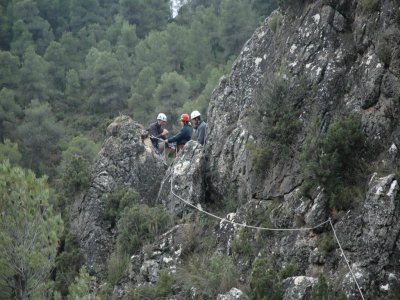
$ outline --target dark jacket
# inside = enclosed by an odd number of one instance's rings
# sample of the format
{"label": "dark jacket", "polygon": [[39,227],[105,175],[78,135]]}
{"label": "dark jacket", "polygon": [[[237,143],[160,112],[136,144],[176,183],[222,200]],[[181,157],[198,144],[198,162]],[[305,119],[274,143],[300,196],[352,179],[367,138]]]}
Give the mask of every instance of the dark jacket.
{"label": "dark jacket", "polygon": [[176,141],[177,145],[183,145],[187,143],[191,138],[192,134],[192,128],[189,124],[185,124],[177,134],[170,138],[168,138],[168,142],[172,143]]}
{"label": "dark jacket", "polygon": [[154,122],[156,123],[151,124],[148,130],[150,134],[150,138],[154,147],[159,150],[158,146],[159,140],[157,139],[166,139],[166,138],[163,134],[162,136],[163,129],[159,123],[158,122]]}
{"label": "dark jacket", "polygon": [[199,144],[204,145],[205,139],[205,137],[207,125],[204,121],[201,120],[197,127],[195,133],[196,131],[196,139]]}

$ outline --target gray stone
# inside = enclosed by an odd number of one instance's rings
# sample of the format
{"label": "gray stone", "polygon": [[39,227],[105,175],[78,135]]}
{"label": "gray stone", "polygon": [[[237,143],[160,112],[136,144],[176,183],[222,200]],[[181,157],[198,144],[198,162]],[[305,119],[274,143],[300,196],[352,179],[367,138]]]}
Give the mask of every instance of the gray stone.
{"label": "gray stone", "polygon": [[157,203],[161,203],[166,209],[175,215],[181,216],[185,213],[193,210],[194,208],[189,205],[192,205],[201,207],[201,203],[204,199],[205,186],[204,177],[204,159],[203,146],[195,141],[189,141],[185,146],[182,151],[179,152],[175,160],[168,170],[166,175],[163,180],[161,186],[157,199]]}
{"label": "gray stone", "polygon": [[285,300],[301,300],[310,299],[310,293],[313,286],[317,281],[317,279],[312,277],[300,276],[290,277],[284,280],[282,284],[284,288],[285,292],[282,299]]}
{"label": "gray stone", "polygon": [[78,237],[80,250],[84,257],[86,265],[90,274],[103,278],[106,273],[106,262],[114,243],[114,235],[110,228],[109,222],[105,221],[103,215],[103,204],[101,200],[104,194],[112,191],[118,182],[137,191],[142,201],[151,204],[155,202],[160,184],[166,168],[162,160],[153,154],[151,143],[146,130],[140,125],[127,116],[119,116],[108,126],[106,139],[99,153],[92,173],[90,186],[86,193],[73,204],[70,217],[72,230]]}
{"label": "gray stone", "polygon": [[227,294],[220,294],[217,296],[217,300],[249,300],[249,297],[240,290],[236,288],[232,288]]}

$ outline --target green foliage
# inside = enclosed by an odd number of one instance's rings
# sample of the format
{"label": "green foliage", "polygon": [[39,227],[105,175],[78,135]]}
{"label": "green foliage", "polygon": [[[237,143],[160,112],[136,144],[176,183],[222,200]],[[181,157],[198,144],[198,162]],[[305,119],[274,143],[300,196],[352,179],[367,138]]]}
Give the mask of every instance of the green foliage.
{"label": "green foliage", "polygon": [[392,55],[392,50],[387,41],[383,39],[381,39],[378,43],[377,47],[376,52],[379,58],[384,64],[387,68],[390,64]]}
{"label": "green foliage", "polygon": [[325,232],[317,236],[317,242],[316,242],[318,250],[325,254],[331,251],[335,248],[336,245],[331,232]]}
{"label": "green foliage", "polygon": [[119,220],[124,209],[138,203],[139,198],[139,194],[133,190],[124,186],[122,183],[118,183],[112,192],[104,194],[101,200],[104,205],[104,219],[111,221],[112,225],[115,225],[118,220]]}
{"label": "green foliage", "polygon": [[33,100],[29,106],[24,110],[25,116],[24,120],[19,126],[17,130],[19,138],[19,143],[23,156],[23,165],[31,169],[40,174],[47,174],[52,175],[51,169],[59,162],[59,141],[63,133],[63,128],[56,120],[51,110],[49,103],[45,102],[42,103],[37,100]]}
{"label": "green foliage", "polygon": [[341,292],[333,291],[333,289],[331,285],[323,274],[321,274],[318,279],[318,281],[314,286],[311,292],[311,299],[314,300],[344,300],[348,298]]}
{"label": "green foliage", "polygon": [[251,299],[258,300],[272,300],[281,299],[283,295],[280,285],[280,280],[279,276],[276,271],[272,268],[268,259],[263,257],[258,257],[254,262],[249,285],[250,289],[249,295]]}
{"label": "green foliage", "polygon": [[190,257],[178,276],[177,280],[183,283],[184,287],[188,289],[195,288],[202,300],[203,299],[215,299],[218,294],[226,293],[233,287],[238,285],[239,275],[236,266],[235,266],[231,257],[216,253],[209,255],[209,253],[204,253],[199,255],[193,255]]}
{"label": "green foliage", "polygon": [[49,202],[50,194],[45,177],[36,178],[33,172],[24,170],[19,167],[13,167],[6,161],[0,164],[0,210],[2,214],[0,221],[0,298],[11,299],[13,294],[25,300],[44,284],[54,266],[59,237],[63,230],[63,223],[60,216],[54,214]]}
{"label": "green foliage", "polygon": [[78,135],[70,140],[68,144],[67,149],[62,152],[62,157],[64,162],[70,162],[75,156],[79,156],[86,160],[90,163],[93,163],[95,158],[100,150],[100,146],[93,141],[89,138],[83,135]]}
{"label": "green foliage", "polygon": [[282,17],[281,13],[276,13],[272,15],[271,15],[269,19],[268,20],[268,25],[270,29],[275,33],[282,24]]}
{"label": "green foliage", "polygon": [[361,7],[362,7],[365,12],[372,12],[378,10],[380,7],[380,0],[360,0]]}
{"label": "green foliage", "polygon": [[118,231],[117,246],[118,251],[131,254],[138,250],[144,242],[152,238],[165,231],[171,223],[171,217],[162,208],[156,207],[150,207],[144,204],[134,204],[133,206],[125,208],[117,224]]}
{"label": "green foliage", "polygon": [[257,142],[249,146],[252,161],[256,170],[261,171],[266,169],[276,153],[280,153],[283,151],[287,153],[291,151],[291,146],[295,141],[297,135],[301,128],[301,123],[299,120],[299,111],[297,107],[299,103],[303,99],[306,92],[305,82],[301,79],[291,83],[289,79],[278,73],[266,78],[258,96],[257,117],[253,119],[252,127],[256,137],[262,142]]}
{"label": "green foliage", "polygon": [[68,195],[72,196],[75,192],[84,190],[89,187],[90,179],[90,173],[91,167],[89,162],[84,158],[80,156],[73,156],[69,161],[65,168],[62,178],[62,183],[63,189]]}
{"label": "green foliage", "polygon": [[130,261],[130,255],[116,251],[116,252],[112,253],[108,261],[107,275],[107,279],[109,283],[113,286],[117,285],[124,276],[125,274]]}
{"label": "green foliage", "polygon": [[0,163],[6,161],[4,160],[8,160],[11,164],[11,165],[15,165],[19,164],[20,161],[22,156],[18,149],[18,145],[16,143],[12,143],[9,139],[5,139],[3,143],[0,143]]}
{"label": "green foliage", "polygon": [[281,278],[281,280],[291,277],[300,275],[299,272],[299,266],[295,263],[290,263],[286,265],[285,265],[279,273],[279,278]]}
{"label": "green foliage", "polygon": [[255,144],[250,143],[246,145],[247,148],[250,152],[251,162],[253,167],[258,171],[263,171],[269,164],[273,158],[273,152],[274,150],[272,145],[270,144],[263,144],[262,146],[258,146]]}
{"label": "green foliage", "polygon": [[55,276],[55,290],[59,291],[62,297],[66,297],[68,293],[68,287],[74,282],[75,278],[79,275],[79,271],[81,266],[83,262],[83,258],[79,251],[79,245],[76,237],[72,233],[67,231],[68,228],[66,228],[65,236],[62,237],[59,244],[59,252],[56,258],[56,267],[54,272]]}
{"label": "green foliage", "polygon": [[78,299],[83,300],[94,300],[98,299],[98,298],[92,295],[90,291],[91,285],[94,282],[95,278],[90,276],[85,267],[82,267],[79,273],[79,277],[75,277],[75,282],[70,285],[68,289],[69,293],[67,299],[70,300],[74,300]]}
{"label": "green foliage", "polygon": [[4,138],[4,137],[8,137],[15,136],[16,127],[18,123],[19,119],[22,115],[22,110],[20,106],[16,101],[16,96],[14,91],[6,88],[0,89],[0,140]]}
{"label": "green foliage", "polygon": [[354,198],[360,195],[361,191],[358,184],[362,175],[360,170],[361,162],[361,152],[364,146],[364,136],[360,121],[352,117],[343,117],[338,119],[330,125],[326,133],[318,138],[311,132],[307,138],[301,155],[301,159],[303,166],[303,173],[305,176],[305,185],[308,188],[303,193],[310,193],[311,189],[319,185],[323,187],[329,199],[330,206],[339,209],[345,209],[350,207]]}
{"label": "green foliage", "polygon": [[131,300],[152,299],[160,299],[166,297],[172,293],[172,286],[174,282],[174,278],[165,270],[162,270],[159,275],[159,279],[155,285],[146,285],[130,290],[124,299]]}
{"label": "green foliage", "polygon": [[399,26],[400,24],[400,8],[398,8],[397,10],[396,8],[394,15],[395,20]]}
{"label": "green foliage", "polygon": [[242,228],[232,241],[231,245],[232,255],[235,257],[251,257],[254,253],[254,249],[251,242],[253,239],[253,235],[251,231],[247,229],[243,228]]}

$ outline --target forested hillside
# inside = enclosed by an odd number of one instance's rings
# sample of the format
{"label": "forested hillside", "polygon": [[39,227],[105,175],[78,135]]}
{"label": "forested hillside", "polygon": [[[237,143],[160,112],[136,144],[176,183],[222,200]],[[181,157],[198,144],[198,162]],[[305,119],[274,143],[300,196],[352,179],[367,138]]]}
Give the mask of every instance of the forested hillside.
{"label": "forested hillside", "polygon": [[[74,246],[74,237],[69,234],[66,205],[71,201],[70,196],[88,186],[90,167],[103,141],[105,128],[114,117],[122,113],[147,126],[161,110],[169,116],[169,129],[176,128],[178,114],[196,109],[205,115],[210,95],[220,77],[227,72],[242,46],[260,23],[278,4],[278,0],[193,0],[181,8],[176,18],[171,18],[170,1],[163,0],[0,0],[0,191],[2,195],[0,206],[3,212],[22,212],[14,214],[12,221],[2,220],[2,231],[0,237],[0,298],[32,298],[72,297],[79,289],[79,281],[72,283],[79,270],[80,259]],[[49,236],[37,239],[30,227],[39,225]],[[8,265],[9,260],[16,262],[24,257],[23,265]],[[17,193],[11,193],[10,187],[24,187]],[[40,251],[47,240],[46,251]],[[87,274],[82,270],[82,281]],[[64,223],[58,217],[61,213]],[[31,251],[30,257],[24,251]],[[29,220],[21,225],[21,220]]]}

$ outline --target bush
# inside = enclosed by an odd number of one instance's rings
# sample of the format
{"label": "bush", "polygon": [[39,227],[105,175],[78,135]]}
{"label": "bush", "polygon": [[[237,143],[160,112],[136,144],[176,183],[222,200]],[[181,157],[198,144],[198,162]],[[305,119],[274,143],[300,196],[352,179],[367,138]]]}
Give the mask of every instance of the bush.
{"label": "bush", "polygon": [[314,300],[344,300],[348,298],[341,292],[334,292],[331,286],[326,278],[322,273],[318,278],[318,282],[314,285],[312,290],[311,293],[311,299]]}
{"label": "bush", "polygon": [[268,259],[264,257],[258,257],[254,263],[249,285],[250,289],[249,295],[252,300],[272,300],[281,299],[283,295],[283,292],[280,286],[280,279],[278,274],[271,265]]}
{"label": "bush", "polygon": [[146,285],[130,290],[126,295],[125,299],[133,300],[150,299],[161,299],[168,296],[172,294],[172,287],[174,282],[174,278],[165,270],[162,270],[159,275],[159,279],[156,285]]}
{"label": "bush", "polygon": [[70,195],[78,191],[81,191],[89,187],[90,179],[90,165],[88,161],[84,158],[80,156],[74,156],[69,162],[69,163],[66,167],[65,171],[63,175],[62,185],[65,192]]}
{"label": "bush", "polygon": [[183,284],[188,290],[194,288],[199,295],[200,299],[216,299],[217,295],[219,294],[228,292],[231,288],[238,285],[239,274],[236,267],[233,262],[232,258],[215,252],[211,257],[206,252],[201,255],[194,255],[192,256],[179,274],[177,280],[183,283]]}
{"label": "bush", "polygon": [[338,209],[345,209],[350,207],[354,196],[359,196],[360,190],[359,184],[362,176],[361,169],[361,154],[365,140],[360,121],[350,117],[343,117],[330,125],[326,133],[318,138],[312,132],[307,138],[301,154],[302,170],[305,180],[303,186],[303,193],[308,194],[314,187],[321,186],[324,188],[329,200],[330,207]]}
{"label": "bush", "polygon": [[122,253],[117,251],[113,253],[112,253],[109,259],[108,264],[108,269],[107,278],[109,283],[113,286],[119,283],[122,278],[124,277],[130,260],[130,256],[125,253]]}
{"label": "bush", "polygon": [[276,32],[278,28],[282,25],[282,17],[281,13],[276,13],[272,15],[271,15],[268,21],[268,25],[273,32]]}
{"label": "bush", "polygon": [[365,12],[372,12],[378,10],[380,6],[380,0],[361,0],[360,3],[362,7]]}
{"label": "bush", "polygon": [[388,42],[383,39],[381,39],[378,43],[376,51],[377,55],[379,58],[384,64],[387,68],[390,65],[391,59],[392,58],[391,49],[388,43]]}
{"label": "bush", "polygon": [[117,243],[117,247],[118,251],[124,252],[129,254],[133,253],[139,249],[145,241],[149,240],[154,237],[165,231],[171,223],[171,217],[162,208],[156,207],[150,207],[144,204],[135,204],[131,207],[125,208],[117,225],[118,230]]}
{"label": "bush", "polygon": [[133,190],[127,187],[120,183],[117,184],[113,191],[109,193],[104,194],[101,199],[101,200],[104,205],[104,219],[111,221],[111,224],[113,227],[120,218],[123,211],[126,207],[130,207],[134,204],[137,204],[139,199],[139,194]]}
{"label": "bush", "polygon": [[279,279],[280,277],[282,281],[283,280],[287,278],[300,275],[299,272],[300,268],[299,267],[296,263],[290,263],[286,265],[285,265],[279,273]]}
{"label": "bush", "polygon": [[335,242],[333,238],[332,233],[325,232],[317,236],[317,240],[316,242],[318,250],[325,254],[331,251],[335,248]]}
{"label": "bush", "polygon": [[297,80],[292,82],[284,76],[279,74],[274,74],[273,76],[267,77],[257,97],[257,111],[252,126],[256,139],[262,142],[253,143],[248,145],[253,165],[259,171],[267,168],[274,155],[283,151],[287,153],[291,151],[291,146],[296,139],[296,137],[301,128],[300,115],[298,107],[306,92],[305,84],[305,80]]}

